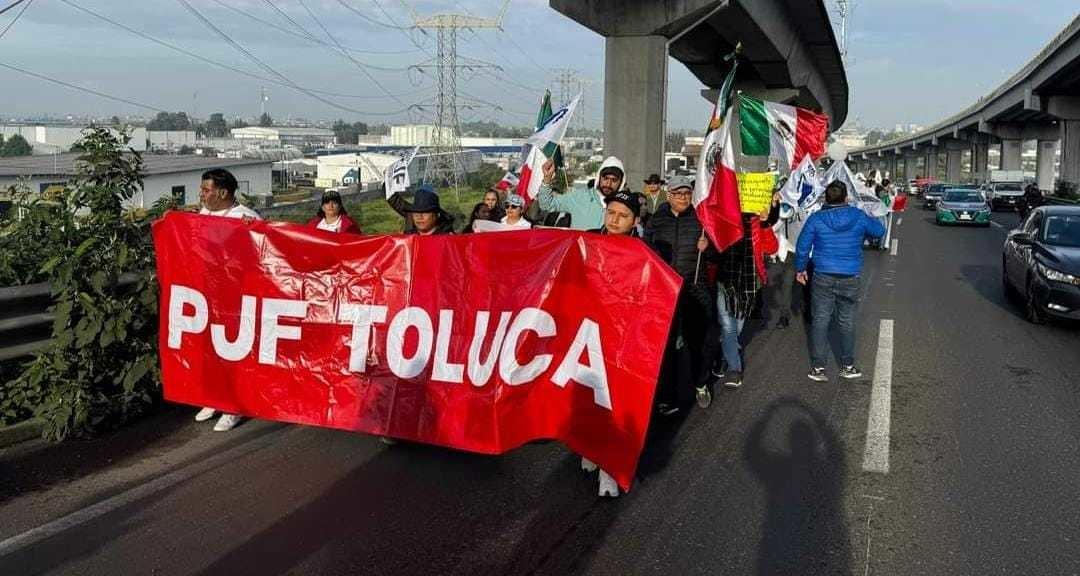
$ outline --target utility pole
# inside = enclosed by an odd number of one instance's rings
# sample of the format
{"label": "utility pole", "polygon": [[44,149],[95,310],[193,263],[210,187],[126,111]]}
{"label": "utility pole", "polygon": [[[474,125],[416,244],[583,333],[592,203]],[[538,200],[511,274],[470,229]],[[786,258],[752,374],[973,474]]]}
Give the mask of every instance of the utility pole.
{"label": "utility pole", "polygon": [[417,70],[436,69],[438,92],[434,105],[435,111],[434,155],[428,158],[421,181],[435,180],[446,183],[457,189],[463,181],[465,170],[460,141],[460,125],[458,111],[457,73],[459,69],[475,70],[498,67],[491,64],[462,57],[457,54],[458,31],[464,29],[500,29],[510,1],[505,2],[497,18],[490,18],[457,14],[440,14],[421,18],[402,0],[402,3],[411,14],[414,28],[435,31],[437,38],[437,52],[434,59],[414,66]]}

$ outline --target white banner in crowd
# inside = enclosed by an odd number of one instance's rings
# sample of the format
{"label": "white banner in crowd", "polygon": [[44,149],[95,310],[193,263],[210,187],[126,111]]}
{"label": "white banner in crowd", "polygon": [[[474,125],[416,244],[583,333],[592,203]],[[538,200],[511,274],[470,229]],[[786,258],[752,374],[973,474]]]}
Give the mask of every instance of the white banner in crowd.
{"label": "white banner in crowd", "polygon": [[395,193],[404,193],[410,185],[409,170],[409,166],[421,147],[417,146],[413,151],[407,154],[397,161],[388,167],[384,175],[385,193],[387,200]]}
{"label": "white banner in crowd", "polygon": [[782,200],[786,203],[801,210],[805,210],[818,201],[822,194],[826,183],[830,181],[822,178],[810,156],[806,154],[780,191]]}

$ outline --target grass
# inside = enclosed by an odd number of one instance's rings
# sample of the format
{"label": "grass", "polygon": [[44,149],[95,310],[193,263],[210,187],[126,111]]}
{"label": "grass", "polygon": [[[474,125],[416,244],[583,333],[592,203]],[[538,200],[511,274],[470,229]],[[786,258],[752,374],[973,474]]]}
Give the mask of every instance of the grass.
{"label": "grass", "polygon": [[[404,219],[393,210],[385,200],[381,198],[364,202],[345,201],[345,207],[349,214],[359,225],[365,234],[393,234],[403,232]],[[460,189],[459,194],[455,194],[453,189],[441,189],[439,195],[441,204],[444,210],[453,215],[456,230],[460,231],[466,224],[473,207],[482,200],[484,190],[474,189]],[[306,223],[314,214],[306,212],[284,213],[275,219],[299,223]]]}

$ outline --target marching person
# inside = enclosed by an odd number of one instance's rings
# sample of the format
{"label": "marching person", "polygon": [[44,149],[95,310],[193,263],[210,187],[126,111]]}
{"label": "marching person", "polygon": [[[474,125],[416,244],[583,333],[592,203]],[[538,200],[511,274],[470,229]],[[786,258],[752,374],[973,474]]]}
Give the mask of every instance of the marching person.
{"label": "marching person", "polygon": [[404,234],[410,234],[429,235],[434,234],[454,234],[453,217],[442,209],[438,196],[430,185],[424,184],[417,188],[411,203],[404,198],[401,193],[393,193],[387,201],[393,209],[405,218]]}
{"label": "marching person", "polygon": [[343,205],[341,197],[337,191],[327,190],[323,194],[320,208],[314,217],[308,221],[307,226],[326,231],[356,234],[362,234],[361,228],[348,216],[347,211]]}
{"label": "marching person", "polygon": [[778,242],[777,253],[766,257],[767,282],[764,294],[766,306],[771,316],[774,311],[778,316],[774,325],[775,329],[784,329],[788,327],[792,316],[797,310],[793,296],[793,290],[795,283],[794,254],[798,228],[794,220],[797,212],[789,206],[781,206],[782,202],[779,192],[774,192],[772,206],[777,210],[779,218],[772,230]]}
{"label": "marching person", "polygon": [[[846,379],[860,378],[862,374],[855,364],[855,323],[860,290],[860,274],[863,262],[862,246],[866,238],[882,238],[886,231],[882,224],[855,206],[847,204],[847,189],[845,184],[837,181],[829,184],[825,191],[825,206],[808,218],[798,238],[795,264],[798,283],[811,286],[811,311],[812,321],[810,339],[811,368],[807,378],[820,382],[827,381],[826,367],[828,359],[828,332],[832,319],[836,319],[840,333],[840,377]],[[812,256],[814,276],[809,280],[806,268]]]}
{"label": "marching person", "polygon": [[[199,214],[231,218],[238,218],[248,222],[261,219],[260,215],[255,211],[239,203],[236,197],[238,182],[233,174],[227,170],[219,168],[210,170],[202,174],[199,197],[201,206]],[[243,418],[236,414],[222,413],[212,430],[222,432],[232,430]],[[210,419],[216,414],[216,408],[204,407],[195,415],[195,421],[202,422]]]}
{"label": "marching person", "polygon": [[[706,286],[705,275],[702,269],[706,261],[715,259],[718,254],[706,237],[691,201],[693,186],[692,180],[684,176],[675,176],[671,181],[667,194],[667,202],[660,204],[645,228],[645,239],[652,249],[683,278],[683,282],[664,355],[657,390],[658,411],[663,415],[673,414],[692,402],[696,393],[699,404],[706,408],[711,402],[711,392],[708,388],[709,369],[712,364],[719,325],[716,320],[715,297]],[[688,356],[692,381],[679,377],[678,362]]]}
{"label": "marching person", "polygon": [[[589,231],[607,235],[619,235],[637,237],[640,220],[641,206],[638,195],[627,191],[621,191],[612,194],[605,199],[606,208],[603,227]],[[619,488],[614,478],[587,458],[581,457],[581,468],[587,472],[599,471],[599,482],[598,495],[602,497],[619,497]]]}
{"label": "marching person", "polygon": [[492,213],[490,208],[485,201],[475,204],[471,213],[467,224],[462,233],[472,233],[478,231],[474,228],[474,224],[478,221],[495,221],[492,217]]}
{"label": "marching person", "polygon": [[485,192],[482,201],[482,203],[488,207],[491,221],[500,221],[505,214],[500,205],[501,193],[494,185]]}
{"label": "marching person", "polygon": [[516,193],[512,193],[507,196],[506,201],[504,205],[505,215],[501,218],[500,223],[519,229],[530,229],[532,226],[531,222],[524,217],[525,207],[525,199]]}
{"label": "marching person", "polygon": [[625,189],[625,172],[622,161],[611,155],[602,163],[595,181],[596,189],[582,188],[572,188],[561,194],[554,194],[551,185],[556,172],[553,161],[549,160],[543,164],[543,182],[540,186],[537,196],[537,203],[540,209],[549,212],[563,212],[571,214],[571,228],[582,230],[591,230],[603,227],[606,219],[606,199],[615,193]]}
{"label": "marching person", "polygon": [[661,178],[659,174],[654,173],[644,180],[642,196],[642,225],[647,228],[650,217],[656,213],[659,208],[665,201],[662,191],[662,187],[665,183],[665,180]]}
{"label": "marching person", "polygon": [[717,307],[721,331],[720,340],[724,370],[712,373],[721,378],[723,385],[728,388],[736,389],[742,386],[744,369],[741,333],[754,307],[758,293],[767,280],[764,258],[765,253],[774,253],[776,241],[771,230],[779,216],[779,204],[765,207],[761,214],[742,213],[743,237],[718,255]]}

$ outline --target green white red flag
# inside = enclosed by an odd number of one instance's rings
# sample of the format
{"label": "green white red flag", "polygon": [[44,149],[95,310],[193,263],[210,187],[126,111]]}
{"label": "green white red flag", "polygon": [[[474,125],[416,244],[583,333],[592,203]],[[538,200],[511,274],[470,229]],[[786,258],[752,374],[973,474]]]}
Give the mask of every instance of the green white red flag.
{"label": "green white red flag", "polygon": [[777,159],[786,170],[795,170],[804,156],[809,155],[814,160],[824,155],[829,123],[828,117],[810,110],[740,95],[740,133],[743,154],[749,156],[769,156]]}

